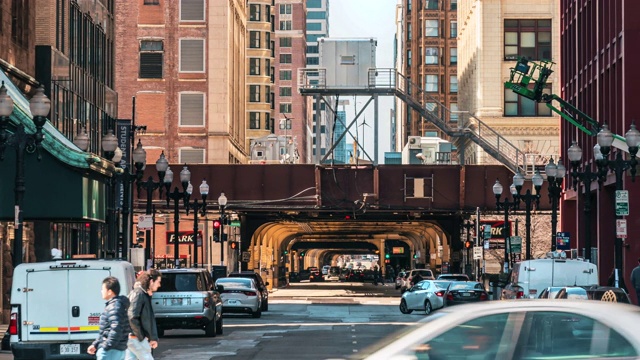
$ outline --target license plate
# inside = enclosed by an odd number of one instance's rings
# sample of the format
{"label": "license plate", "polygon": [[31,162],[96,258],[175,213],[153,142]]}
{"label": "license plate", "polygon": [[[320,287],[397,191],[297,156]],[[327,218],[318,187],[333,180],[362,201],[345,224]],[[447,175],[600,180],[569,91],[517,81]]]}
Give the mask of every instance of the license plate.
{"label": "license plate", "polygon": [[80,354],[80,344],[61,344],[60,347],[60,353],[61,355]]}
{"label": "license plate", "polygon": [[241,303],[237,300],[227,300],[227,304],[230,305],[237,305]]}
{"label": "license plate", "polygon": [[171,305],[174,306],[181,306],[183,303],[183,299],[181,298],[177,298],[179,299],[171,299]]}
{"label": "license plate", "polygon": [[464,297],[470,297],[471,295],[471,293],[462,293],[460,294]]}

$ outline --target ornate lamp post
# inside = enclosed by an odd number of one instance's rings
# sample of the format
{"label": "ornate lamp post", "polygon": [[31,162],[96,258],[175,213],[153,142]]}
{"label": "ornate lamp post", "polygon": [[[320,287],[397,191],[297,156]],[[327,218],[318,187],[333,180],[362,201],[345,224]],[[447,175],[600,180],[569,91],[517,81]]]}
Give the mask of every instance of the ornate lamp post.
{"label": "ornate lamp post", "polygon": [[552,208],[551,223],[551,251],[556,251],[557,222],[558,208],[558,203],[562,193],[562,185],[564,177],[566,174],[566,169],[559,158],[557,166],[554,162],[553,158],[551,158],[545,168],[545,172],[547,176],[549,196]]}
{"label": "ornate lamp post", "polygon": [[[616,151],[616,156],[614,160],[608,159],[613,141],[613,134],[605,123],[597,136],[597,140],[598,144],[594,148],[594,154],[599,171],[598,172],[599,183],[603,183],[610,169],[615,175],[615,186],[616,191],[623,190],[623,176],[625,171],[629,170],[631,175],[631,179],[634,183],[636,173],[638,146],[640,142],[640,133],[633,123],[625,135],[625,140],[629,148],[630,160],[623,160],[622,151]],[[621,273],[623,265],[622,258],[622,241],[624,240],[616,235],[614,249],[615,282],[615,286],[625,288],[623,277]],[[622,219],[622,215],[616,215],[616,220]]]}
{"label": "ornate lamp post", "polygon": [[586,261],[591,261],[591,231],[590,227],[591,211],[591,199],[590,192],[591,182],[592,182],[598,179],[597,173],[591,171],[591,165],[584,165],[582,172],[578,171],[582,157],[582,150],[578,145],[574,140],[572,144],[567,151],[572,170],[571,173],[573,188],[575,191],[579,182],[584,184],[584,205],[583,210],[585,217],[584,221],[585,257]]}
{"label": "ornate lamp post", "polygon": [[532,183],[536,191],[534,195],[529,188],[524,195],[520,193],[525,180],[523,176],[518,172],[514,175],[513,180],[516,190],[514,197],[516,201],[516,206],[517,208],[522,200],[525,204],[526,216],[525,220],[526,234],[526,247],[525,260],[531,260],[531,213],[533,206],[533,202],[538,208],[539,204],[541,186],[543,182],[542,177],[537,170],[536,172],[532,177]]}
{"label": "ornate lamp post", "polygon": [[[149,176],[147,181],[137,180],[138,192],[139,195],[143,187],[145,189],[147,198],[146,203],[145,214],[150,216],[153,212],[153,208],[152,204],[153,198],[153,192],[157,189],[162,190],[161,185],[162,185],[168,168],[168,162],[163,151],[156,163],[156,170],[158,174],[158,181],[154,181],[152,176]],[[151,248],[151,231],[146,229],[145,240],[145,259],[147,260],[152,259]],[[146,151],[144,154],[146,159]],[[134,159],[135,157],[135,150],[134,152]]]}
{"label": "ornate lamp post", "polygon": [[19,265],[22,261],[23,254],[22,250],[23,242],[23,213],[22,215],[24,192],[25,194],[24,156],[25,152],[32,153],[37,151],[37,159],[41,161],[40,149],[44,136],[42,130],[47,120],[46,116],[49,114],[50,106],[50,101],[44,93],[44,87],[38,88],[30,101],[30,108],[34,123],[36,127],[36,132],[32,134],[26,132],[25,126],[22,124],[17,125],[13,133],[9,132],[8,127],[10,115],[12,114],[14,104],[12,98],[7,94],[7,90],[3,82],[0,88],[0,160],[4,160],[4,151],[6,147],[13,147],[16,153],[15,196],[15,233],[13,245],[13,260],[14,266]]}
{"label": "ornate lamp post", "polygon": [[[198,224],[198,214],[205,216],[206,212],[206,200],[208,196],[209,190],[209,186],[204,179],[199,187],[199,189],[202,199],[202,203],[199,203],[197,198],[194,199],[193,202],[186,204],[186,211],[188,216],[189,210],[193,210],[194,219],[193,224],[193,243],[194,241],[193,261],[194,267],[198,268],[198,231],[199,233]],[[187,188],[187,192],[190,198],[193,192],[193,187],[190,183]]]}
{"label": "ornate lamp post", "polygon": [[186,165],[185,165],[180,173],[180,181],[183,188],[181,193],[176,185],[173,192],[169,193],[170,188],[173,181],[173,173],[168,167],[163,181],[167,191],[167,206],[170,206],[170,199],[174,200],[174,246],[175,268],[180,268],[179,251],[179,215],[180,217],[179,201],[183,200],[185,207],[189,201],[188,197],[189,195],[186,190],[189,184],[191,174]]}
{"label": "ornate lamp post", "polygon": [[505,238],[504,269],[504,273],[508,273],[509,269],[509,250],[510,245],[508,241],[508,238],[510,234],[509,227],[508,218],[510,209],[516,209],[518,204],[517,200],[515,200],[516,195],[517,191],[515,185],[513,184],[509,187],[514,200],[510,202],[506,196],[502,202],[500,200],[503,191],[503,187],[497,179],[493,187],[493,192],[496,198],[496,205],[499,211],[501,208],[504,212],[504,216],[503,233]]}
{"label": "ornate lamp post", "polygon": [[227,203],[228,200],[224,193],[225,192],[222,192],[218,199],[218,204],[220,208],[221,215],[220,234],[219,233],[221,248],[221,253],[220,258],[221,266],[224,266],[224,244],[225,240],[223,234],[224,234],[225,214],[225,210]]}

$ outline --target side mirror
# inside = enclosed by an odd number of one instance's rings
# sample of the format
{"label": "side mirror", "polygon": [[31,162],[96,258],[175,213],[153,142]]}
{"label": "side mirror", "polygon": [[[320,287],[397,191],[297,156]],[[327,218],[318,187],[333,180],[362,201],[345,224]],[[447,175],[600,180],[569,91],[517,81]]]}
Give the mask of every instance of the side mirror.
{"label": "side mirror", "polygon": [[218,285],[217,284],[216,289],[219,293],[222,293],[224,290],[224,286],[220,285]]}

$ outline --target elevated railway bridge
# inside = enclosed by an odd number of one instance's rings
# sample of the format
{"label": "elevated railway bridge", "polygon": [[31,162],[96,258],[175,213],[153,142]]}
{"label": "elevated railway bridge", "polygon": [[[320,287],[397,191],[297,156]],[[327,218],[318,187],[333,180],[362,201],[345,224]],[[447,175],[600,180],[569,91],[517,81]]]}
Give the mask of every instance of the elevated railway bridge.
{"label": "elevated railway bridge", "polygon": [[[235,251],[225,244],[225,259],[230,270],[239,268],[260,271],[274,287],[284,280],[286,272],[331,263],[339,254],[378,254],[382,260],[391,251],[392,265],[411,266],[430,266],[435,269],[448,262],[451,272],[461,271],[463,241],[461,235],[463,222],[479,208],[483,214],[498,213],[492,188],[497,178],[503,184],[510,184],[513,174],[507,167],[499,165],[393,165],[333,166],[290,164],[270,165],[190,165],[192,183],[196,185],[205,178],[210,186],[207,214],[203,223],[204,242],[201,249],[203,262],[217,265],[220,244],[212,243],[212,220],[220,217],[220,208],[217,203],[218,194],[224,192],[228,200],[224,212],[238,218],[239,226],[234,228],[232,240],[238,240],[240,246]],[[172,230],[173,206],[168,207],[155,191],[156,209],[165,220],[167,232]],[[140,189],[133,206],[137,214],[145,212],[146,196],[144,189]],[[193,219],[181,205],[180,229],[193,229]],[[160,244],[164,235],[163,226],[156,226],[154,243]],[[547,197],[542,195],[540,209],[550,209]],[[166,249],[158,244],[154,249],[156,257]],[[181,245],[181,254],[190,253],[189,245]],[[147,166],[145,177],[157,175]],[[171,254],[172,246],[167,245],[166,253]],[[170,188],[181,187],[177,180]],[[531,183],[526,181],[524,192]]]}

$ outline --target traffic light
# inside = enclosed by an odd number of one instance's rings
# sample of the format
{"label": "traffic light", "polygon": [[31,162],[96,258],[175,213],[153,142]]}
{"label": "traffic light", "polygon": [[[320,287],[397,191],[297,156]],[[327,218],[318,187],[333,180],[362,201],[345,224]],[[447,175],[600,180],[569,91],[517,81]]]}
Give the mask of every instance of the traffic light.
{"label": "traffic light", "polygon": [[[143,230],[138,230],[136,234],[136,242],[137,246],[141,247],[141,243],[142,245],[145,241],[145,231]],[[136,246],[135,244],[134,246]]]}
{"label": "traffic light", "polygon": [[415,253],[413,256],[414,259],[417,259],[418,257],[417,253],[416,255]]}
{"label": "traffic light", "polygon": [[284,250],[284,255],[288,255],[288,250]]}
{"label": "traffic light", "polygon": [[230,247],[232,250],[236,250],[238,247],[238,242],[232,241],[234,242],[230,242]]}
{"label": "traffic light", "polygon": [[305,252],[304,251],[300,253],[300,256],[303,257],[305,256]]}
{"label": "traffic light", "polygon": [[220,241],[220,238],[218,233],[216,233],[218,232],[214,233],[213,237],[213,241],[217,243],[221,242]]}
{"label": "traffic light", "polygon": [[390,263],[390,259],[385,259],[385,264],[389,264]]}
{"label": "traffic light", "polygon": [[385,255],[385,259],[390,259],[390,254],[386,253]]}
{"label": "traffic light", "polygon": [[473,247],[473,245],[472,241],[465,241],[465,245],[464,243],[465,249],[469,249]]}
{"label": "traffic light", "polygon": [[219,231],[219,230],[221,227],[222,222],[219,218],[218,220],[214,220],[213,222],[213,226],[214,230]]}

